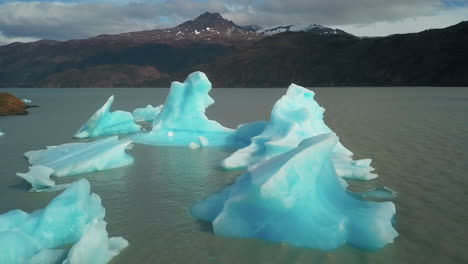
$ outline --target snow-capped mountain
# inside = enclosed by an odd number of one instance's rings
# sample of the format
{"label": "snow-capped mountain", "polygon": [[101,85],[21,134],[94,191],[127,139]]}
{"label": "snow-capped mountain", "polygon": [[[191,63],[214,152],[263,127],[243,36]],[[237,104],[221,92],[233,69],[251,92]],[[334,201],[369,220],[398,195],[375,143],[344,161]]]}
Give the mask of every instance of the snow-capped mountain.
{"label": "snow-capped mountain", "polygon": [[309,32],[314,33],[320,35],[344,35],[353,36],[345,31],[339,29],[335,29],[316,24],[298,24],[296,25],[288,25],[268,27],[257,30],[257,33],[268,36],[284,32]]}

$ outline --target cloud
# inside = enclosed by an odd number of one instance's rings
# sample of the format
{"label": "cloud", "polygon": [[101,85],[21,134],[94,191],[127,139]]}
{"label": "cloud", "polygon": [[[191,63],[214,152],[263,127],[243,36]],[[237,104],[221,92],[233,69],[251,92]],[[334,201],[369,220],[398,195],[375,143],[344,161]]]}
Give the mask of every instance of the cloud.
{"label": "cloud", "polygon": [[8,37],[4,35],[0,32],[0,46],[9,44],[15,42],[30,42],[38,40],[37,38],[25,37]]}
{"label": "cloud", "polygon": [[444,28],[458,23],[465,20],[468,20],[468,6],[463,8],[451,9],[441,11],[434,15],[414,17],[415,18],[408,18],[395,21],[385,21],[367,24],[345,25],[339,28],[358,36],[383,36],[395,34],[418,32],[432,28]]}
{"label": "cloud", "polygon": [[[255,24],[263,26],[284,24],[313,23],[341,27],[350,27],[357,32],[366,26],[381,27],[385,28],[389,25],[417,17],[436,17],[441,11],[463,9],[468,0],[352,0],[242,0],[141,0],[137,1],[123,0],[102,0],[96,1],[86,0],[38,1],[12,1],[0,0],[0,44],[10,41],[29,39],[49,39],[60,40],[89,37],[101,34],[112,34],[173,26],[197,16],[207,11],[220,13],[225,17],[240,25]],[[398,27],[404,29],[403,25]]]}

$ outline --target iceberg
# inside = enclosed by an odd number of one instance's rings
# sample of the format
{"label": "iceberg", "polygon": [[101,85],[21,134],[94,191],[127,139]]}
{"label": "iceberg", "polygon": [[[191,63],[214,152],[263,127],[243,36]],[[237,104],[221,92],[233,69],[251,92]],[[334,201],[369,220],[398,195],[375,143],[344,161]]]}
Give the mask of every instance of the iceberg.
{"label": "iceberg", "polygon": [[6,135],[5,134],[5,133],[0,130],[0,136]]}
{"label": "iceberg", "polygon": [[106,230],[105,215],[105,210],[98,195],[90,192],[90,186],[88,181],[81,179],[71,185],[63,192],[51,201],[45,208],[33,212],[29,214],[20,210],[14,210],[0,215],[0,259],[0,263],[5,264],[27,263],[54,264],[64,263],[73,264],[87,263],[92,264],[107,264],[111,258],[115,256],[128,245],[127,241],[121,237],[115,238],[109,238]]}
{"label": "iceberg", "polygon": [[43,150],[31,151],[24,153],[28,161],[31,165],[29,173],[18,173],[17,175],[29,182],[33,186],[33,190],[38,190],[43,188],[56,186],[54,182],[50,179],[51,176],[60,177],[70,176],[85,173],[110,169],[126,166],[132,164],[134,160],[133,157],[126,153],[126,150],[132,142],[129,140],[118,140],[118,136],[110,136],[112,137],[102,139],[87,143],[70,143],[52,147]]}
{"label": "iceberg", "polygon": [[199,137],[203,137],[209,144],[209,146],[239,146],[239,140],[236,138],[234,129],[226,128],[216,121],[210,120],[206,117],[205,112],[206,108],[213,104],[214,100],[208,94],[212,87],[210,82],[204,73],[200,72],[194,72],[188,76],[184,83],[174,82],[171,85],[170,91],[160,112],[154,119],[151,132],[145,132],[132,135],[129,137],[136,143],[152,145],[173,146],[189,146],[192,142],[192,148],[199,141]]}
{"label": "iceberg", "polygon": [[337,174],[333,166],[333,156],[339,142],[338,138],[333,132],[303,140],[296,148],[252,166],[231,185],[195,205],[191,209],[191,214],[197,219],[212,222],[214,234],[222,236],[245,238],[256,238],[276,242],[285,242],[299,247],[318,248],[328,250],[334,249],[346,243],[363,249],[374,250],[391,243],[398,234],[391,223],[396,211],[393,203],[387,202],[361,201],[348,194],[341,178]]}
{"label": "iceberg", "polygon": [[144,108],[138,108],[133,111],[134,120],[137,122],[141,121],[152,122],[162,109],[163,105],[160,105],[156,107],[151,106],[153,105],[148,105]]}
{"label": "iceberg", "polygon": [[[303,140],[310,137],[334,132],[325,124],[323,118],[324,110],[314,99],[314,92],[297,85],[291,84],[288,89],[286,94],[276,102],[272,110],[269,123],[259,122],[242,125],[237,130],[236,136],[243,139],[244,142],[251,141],[249,146],[239,149],[223,161],[221,165],[224,169],[237,169],[246,168],[261,161],[266,160],[295,148]],[[340,176],[351,179],[369,180],[377,177],[377,174],[370,173],[374,170],[370,165],[371,159],[353,161],[352,157],[353,153],[338,142],[333,150],[333,162],[337,171]],[[249,141],[248,139],[249,134],[253,136]]]}
{"label": "iceberg", "polygon": [[31,104],[32,102],[32,100],[26,99],[22,99],[20,100],[26,104]]}
{"label": "iceberg", "polygon": [[123,111],[117,110],[119,111],[110,112],[110,110],[114,101],[114,96],[111,96],[103,106],[91,116],[91,117],[79,130],[74,136],[74,138],[83,138],[103,136],[109,135],[124,134],[132,133],[141,131],[141,126],[134,123],[134,119],[133,115],[129,112]]}

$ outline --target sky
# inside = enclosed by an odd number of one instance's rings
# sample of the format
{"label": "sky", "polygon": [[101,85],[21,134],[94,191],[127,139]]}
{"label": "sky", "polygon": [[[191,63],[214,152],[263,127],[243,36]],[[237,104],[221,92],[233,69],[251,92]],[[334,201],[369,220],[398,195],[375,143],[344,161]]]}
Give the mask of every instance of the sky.
{"label": "sky", "polygon": [[0,46],[17,41],[24,42],[45,39],[61,40],[85,38],[102,34],[111,34],[159,28],[171,27],[185,21],[190,20],[207,11],[220,13],[224,17],[240,25],[256,24],[264,27],[291,24],[318,24],[342,29],[358,36],[382,36],[399,33],[417,32],[431,28],[442,28],[468,20],[468,0],[185,0],[38,0],[34,1],[26,0],[14,1],[0,0]]}

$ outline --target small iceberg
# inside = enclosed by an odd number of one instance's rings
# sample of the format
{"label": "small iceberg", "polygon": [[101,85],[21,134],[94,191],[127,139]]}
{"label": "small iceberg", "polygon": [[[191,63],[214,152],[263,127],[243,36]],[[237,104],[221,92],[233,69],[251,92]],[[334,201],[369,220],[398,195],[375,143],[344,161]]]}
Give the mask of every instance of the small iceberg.
{"label": "small iceberg", "polygon": [[103,264],[107,263],[122,250],[128,246],[128,242],[121,237],[109,238],[106,230],[105,209],[102,205],[100,197],[94,193],[90,193],[90,184],[84,178],[68,186],[66,190],[51,201],[45,208],[33,212],[29,214],[20,210],[13,210],[0,215],[0,260],[1,264],[15,264],[19,263],[38,264],[80,264],[84,263],[91,264]]}
{"label": "small iceberg", "polygon": [[374,250],[391,243],[398,234],[391,223],[396,211],[392,202],[378,202],[357,200],[347,193],[343,179],[337,175],[333,165],[333,156],[339,142],[337,135],[330,133],[303,140],[298,147],[248,168],[247,172],[237,178],[236,182],[192,207],[191,214],[198,219],[211,222],[215,235],[244,238],[256,238],[276,242],[286,242],[295,246],[331,250],[347,243],[363,249]]}
{"label": "small iceberg", "polygon": [[152,131],[131,135],[130,138],[136,143],[152,145],[175,146],[184,146],[189,147],[190,143],[194,148],[201,136],[210,142],[209,146],[238,146],[238,140],[235,135],[235,130],[223,126],[218,122],[208,119],[205,114],[206,108],[213,104],[214,100],[208,94],[212,87],[210,82],[204,73],[200,72],[194,72],[188,76],[184,83],[174,82],[171,85],[170,91],[160,112],[154,119]]}
{"label": "small iceberg", "polygon": [[156,107],[151,106],[153,105],[148,105],[144,108],[138,108],[133,111],[134,120],[137,122],[145,121],[146,122],[150,122],[154,121],[155,117],[159,114],[163,106],[164,105],[160,105]]}
{"label": "small iceberg", "polygon": [[87,143],[69,143],[58,146],[50,147],[44,150],[31,151],[24,153],[31,167],[29,173],[18,173],[17,175],[29,182],[33,186],[33,190],[38,190],[49,187],[55,186],[55,182],[50,179],[51,176],[60,177],[70,176],[85,173],[110,169],[126,166],[132,164],[134,160],[125,150],[130,146],[131,140],[118,140],[117,136],[110,137]]}
{"label": "small iceberg", "polygon": [[54,171],[53,169],[40,165],[36,165],[38,166],[30,166],[29,168],[29,172],[25,173],[17,173],[17,176],[21,177],[32,185],[32,187],[31,191],[34,191],[47,188],[49,187],[53,187],[56,185],[54,181],[50,178]]}
{"label": "small iceberg", "polygon": [[26,104],[31,104],[32,102],[32,100],[28,99],[22,99],[20,100]]}
{"label": "small iceberg", "polygon": [[0,130],[0,136],[6,135],[5,134],[5,133]]}
{"label": "small iceberg", "polygon": [[119,111],[110,112],[110,110],[114,101],[114,96],[111,96],[103,106],[99,110],[95,112],[89,120],[84,124],[74,136],[74,138],[84,138],[111,135],[124,134],[133,133],[141,131],[141,126],[134,123],[134,119],[133,115],[129,112],[123,111],[117,110]]}
{"label": "small iceberg", "polygon": [[[334,132],[324,123],[323,114],[325,110],[315,101],[313,92],[295,84],[291,84],[284,96],[276,102],[272,110],[270,120],[268,123],[262,121],[241,125],[236,132],[236,137],[240,138],[249,145],[236,151],[222,162],[221,166],[225,169],[235,169],[246,168],[261,161],[266,160],[295,148],[303,140],[310,137]],[[350,179],[370,180],[378,176],[370,172],[374,170],[370,165],[371,159],[353,161],[352,157],[353,153],[338,142],[333,150],[333,160],[335,168],[340,176]],[[249,136],[253,136],[252,138],[248,139]]]}
{"label": "small iceberg", "polygon": [[198,138],[198,142],[193,142],[189,143],[189,144],[188,148],[192,150],[193,150],[206,147],[207,145],[208,147],[208,140],[202,136],[199,136]]}

